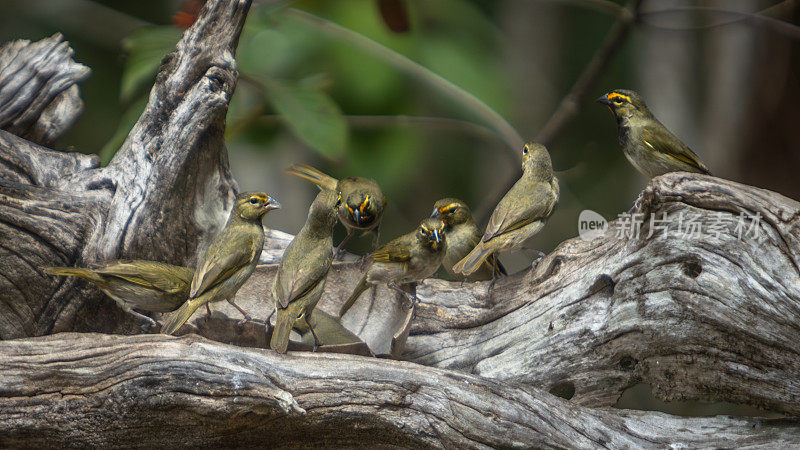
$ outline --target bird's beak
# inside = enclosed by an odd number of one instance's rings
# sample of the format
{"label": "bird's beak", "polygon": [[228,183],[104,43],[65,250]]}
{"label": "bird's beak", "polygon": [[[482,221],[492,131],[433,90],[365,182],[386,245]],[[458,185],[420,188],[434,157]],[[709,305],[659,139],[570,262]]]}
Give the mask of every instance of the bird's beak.
{"label": "bird's beak", "polygon": [[608,94],[604,94],[595,101],[598,103],[604,104],[610,107],[611,103],[608,99]]}
{"label": "bird's beak", "polygon": [[441,212],[440,209],[436,208],[434,208],[430,216],[428,217],[434,218],[438,218],[441,216]]}
{"label": "bird's beak", "polygon": [[281,209],[281,204],[275,199],[271,197],[270,196],[268,201],[264,206],[264,208],[268,211],[272,210]]}
{"label": "bird's beak", "polygon": [[441,242],[441,238],[440,233],[438,229],[434,229],[433,232],[433,236],[434,240],[437,244]]}
{"label": "bird's beak", "polygon": [[354,220],[359,227],[363,226],[362,221],[362,217],[361,212],[357,209],[356,209],[352,211],[352,215],[354,219]]}

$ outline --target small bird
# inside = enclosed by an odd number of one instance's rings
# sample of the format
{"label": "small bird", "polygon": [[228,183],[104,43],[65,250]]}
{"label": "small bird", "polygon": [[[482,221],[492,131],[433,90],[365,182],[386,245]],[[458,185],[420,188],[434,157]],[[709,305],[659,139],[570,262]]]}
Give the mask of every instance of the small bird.
{"label": "small bird", "polygon": [[610,92],[595,100],[608,106],[617,120],[619,135],[619,142],[627,158],[638,171],[650,178],[671,172],[682,171],[705,174],[712,174],[692,150],[674,135],[660,122],[655,118],[639,95],[634,91],[619,89]]}
{"label": "small bird", "polygon": [[157,325],[156,321],[145,315],[135,311],[136,309],[151,312],[169,312],[175,310],[188,299],[190,283],[195,272],[191,269],[153,261],[135,260],[106,261],[92,268],[53,267],[45,267],[44,271],[52,275],[65,276],[74,276],[92,283],[114,300],[123,310],[148,322],[152,325]]}
{"label": "small bird", "polygon": [[379,282],[386,282],[388,287],[402,294],[409,302],[413,303],[413,297],[398,285],[416,282],[435,274],[441,264],[446,252],[446,237],[445,224],[439,219],[426,217],[415,231],[399,237],[381,246],[367,257],[369,264],[364,275],[351,295],[340,308],[339,317],[343,316],[366,289]]}
{"label": "small bird", "polygon": [[485,259],[494,254],[512,248],[521,248],[525,242],[541,230],[557,204],[559,196],[559,184],[553,172],[551,160],[548,151],[543,145],[536,143],[527,143],[522,152],[522,176],[509,190],[494,209],[484,234],[475,248],[453,267],[454,272],[469,275],[478,270]]}
{"label": "small bird", "polygon": [[282,207],[277,201],[264,193],[247,192],[238,195],[226,225],[213,239],[203,258],[200,260],[191,283],[189,298],[182,306],[167,317],[161,330],[162,334],[172,334],[180,328],[200,306],[205,305],[210,316],[209,303],[225,299],[242,313],[247,321],[250,316],[233,301],[236,293],[252,273],[258,263],[264,242],[264,232],[261,220],[267,212]]}
{"label": "small bird", "polygon": [[288,345],[290,332],[297,322],[305,322],[302,326],[308,327],[315,338],[315,342],[319,345],[311,320],[311,314],[319,301],[325,286],[326,277],[333,260],[333,229],[337,220],[336,212],[342,201],[341,193],[324,188],[316,197],[309,210],[307,221],[286,249],[277,272],[272,290],[277,315],[270,343],[271,348],[280,353],[285,353]]}
{"label": "small bird", "polygon": [[[448,272],[454,275],[453,266],[467,255],[480,241],[482,234],[474,221],[469,208],[463,201],[453,198],[445,198],[436,202],[430,217],[439,218],[444,222],[447,239],[446,252],[442,264]],[[489,280],[501,274],[506,275],[505,269],[494,255],[490,255],[484,262],[478,270],[467,278],[472,281]]]}
{"label": "small bird", "polygon": [[387,204],[387,200],[376,182],[370,179],[359,177],[350,177],[338,180],[310,166],[303,164],[294,164],[285,170],[288,173],[312,182],[322,189],[327,189],[342,193],[343,203],[338,208],[338,218],[347,230],[347,235],[338,246],[336,250],[337,257],[346,244],[356,232],[372,233],[372,251],[377,248],[382,217]]}

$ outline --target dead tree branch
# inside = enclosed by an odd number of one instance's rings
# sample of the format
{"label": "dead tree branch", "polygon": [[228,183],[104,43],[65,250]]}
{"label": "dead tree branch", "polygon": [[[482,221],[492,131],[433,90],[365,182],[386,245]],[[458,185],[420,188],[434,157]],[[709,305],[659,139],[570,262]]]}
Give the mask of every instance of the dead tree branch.
{"label": "dead tree branch", "polygon": [[727,418],[679,418],[660,413],[583,408],[539,390],[510,385],[456,372],[423,367],[414,364],[354,356],[301,353],[279,355],[271,351],[230,346],[195,337],[127,336],[65,334],[42,338],[0,342],[0,358],[4,361],[0,383],[3,400],[0,410],[0,443],[3,447],[64,446],[164,447],[229,446],[335,447],[389,445],[411,448],[484,448],[541,447],[557,448],[730,447],[765,445],[783,447],[800,445],[800,424],[795,420]]}
{"label": "dead tree branch", "polygon": [[[44,265],[84,265],[101,259],[135,257],[192,265],[199,247],[225,220],[236,186],[228,167],[223,138],[226,111],[237,80],[234,53],[250,2],[238,0],[211,0],[163,64],[143,115],[109,166],[101,169],[97,157],[53,151],[20,137],[54,139],[74,118],[77,109],[59,96],[73,90],[85,72],[59,37],[0,50],[0,79],[8,79],[3,64],[19,64],[13,79],[39,84],[43,97],[27,86],[1,105],[0,157],[0,339],[0,447],[38,446],[387,445],[410,447],[493,447],[800,446],[800,423],[793,419],[678,418],[662,414],[601,409],[614,403],[624,389],[638,382],[648,382],[663,399],[727,400],[792,415],[800,414],[800,329],[800,204],[771,192],[707,176],[675,173],[651,181],[630,224],[617,220],[596,240],[569,239],[529,270],[500,281],[490,294],[485,283],[454,283],[432,279],[420,285],[414,319],[389,290],[382,288],[365,295],[341,321],[377,355],[399,357],[405,345],[405,362],[348,355],[293,353],[281,356],[267,350],[227,345],[263,346],[264,325],[250,324],[238,329],[228,317],[239,317],[228,304],[217,308],[211,321],[192,321],[188,328],[211,338],[66,334],[28,338],[63,331],[139,332],[137,322],[89,285],[44,275]],[[270,229],[260,267],[236,299],[258,319],[266,319],[272,303],[268,290],[278,260],[292,236]],[[360,276],[357,262],[335,263],[320,306],[321,311],[335,313]],[[38,52],[55,52],[56,71],[36,64]],[[685,231],[689,222],[700,224],[698,234]],[[632,236],[617,237],[618,228]]]}

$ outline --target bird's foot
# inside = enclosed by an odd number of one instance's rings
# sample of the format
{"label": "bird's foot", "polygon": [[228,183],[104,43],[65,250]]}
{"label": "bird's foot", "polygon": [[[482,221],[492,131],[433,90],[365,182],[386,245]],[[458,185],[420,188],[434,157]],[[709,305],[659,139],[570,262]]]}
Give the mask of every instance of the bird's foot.
{"label": "bird's foot", "polygon": [[318,348],[318,347],[322,346],[322,343],[318,338],[312,327],[311,327],[309,323],[309,329],[312,334],[314,341],[312,348],[312,352],[316,352]]}
{"label": "bird's foot", "polygon": [[149,332],[151,328],[155,327],[159,325],[157,321],[156,321],[150,317],[140,313],[133,310],[129,310],[128,312],[133,315],[143,320],[145,322],[140,326],[141,332],[145,333]]}

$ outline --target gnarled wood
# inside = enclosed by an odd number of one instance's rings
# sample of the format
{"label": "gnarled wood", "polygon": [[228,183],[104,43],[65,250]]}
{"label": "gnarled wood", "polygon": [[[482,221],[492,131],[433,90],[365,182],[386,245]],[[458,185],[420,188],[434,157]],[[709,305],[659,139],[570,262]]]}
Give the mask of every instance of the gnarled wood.
{"label": "gnarled wood", "polygon": [[[96,157],[54,152],[0,130],[0,226],[8,239],[0,240],[0,291],[0,339],[36,335],[72,329],[114,332],[137,332],[137,319],[121,313],[115,305],[96,290],[80,282],[43,276],[41,265],[86,265],[95,261],[116,258],[141,258],[191,265],[200,246],[224,224],[237,187],[230,174],[223,138],[226,111],[235,87],[237,75],[234,53],[250,1],[209,1],[193,26],[185,32],[175,51],[165,58],[145,111],[107,168],[100,168]],[[58,123],[69,124],[78,110],[64,106],[75,84],[88,74],[88,69],[71,61],[72,51],[60,35],[38,42],[17,41],[1,49],[0,53],[0,127],[32,140],[39,136],[57,136]]]}
{"label": "gnarled wood", "polygon": [[463,448],[528,448],[532,447],[589,448],[792,446],[800,445],[800,421],[734,418],[677,418],[660,413],[594,409],[577,406],[539,390],[510,385],[452,371],[422,367],[414,364],[346,355],[291,353],[282,356],[268,350],[245,349],[192,337],[80,335],[70,334],[0,343],[0,359],[4,360],[0,389],[3,400],[0,410],[0,445],[4,447],[59,446],[173,447],[178,446],[360,446],[391,445],[406,447]]}
{"label": "gnarled wood", "polygon": [[[726,400],[794,414],[800,413],[800,275],[797,268],[800,257],[799,203],[771,192],[707,176],[676,173],[654,179],[644,192],[638,214],[642,214],[641,239],[617,238],[615,221],[603,237],[590,241],[576,238],[563,243],[528,272],[499,281],[491,295],[487,295],[486,283],[456,284],[432,280],[417,289],[421,300],[408,343],[407,358],[420,364],[457,369],[500,380],[519,382],[549,389],[566,383],[575,387],[574,402],[595,406],[612,405],[624,389],[638,382],[649,383],[661,399]],[[681,214],[686,218],[696,215],[703,231],[720,227],[719,237],[708,231],[689,237],[675,235]],[[762,218],[757,228],[761,240],[745,236],[740,240],[736,228],[742,213],[746,227],[757,213]],[[661,220],[663,212],[671,219],[668,238],[658,231],[648,238],[651,216]]]}
{"label": "gnarled wood", "polygon": [[[404,363],[348,355],[278,354],[266,350],[238,348],[195,337],[64,335],[0,342],[0,446],[309,445],[399,445],[409,447],[495,447],[800,446],[800,424],[795,419],[775,420],[718,418],[682,419],[662,414],[595,409],[612,404],[626,387],[644,380],[664,399],[729,400],[794,415],[800,413],[798,320],[800,315],[798,203],[767,191],[706,176],[676,173],[652,180],[635,211],[644,218],[693,214],[702,228],[719,232],[700,236],[648,236],[649,227],[632,227],[645,237],[617,239],[616,223],[599,239],[566,241],[528,271],[501,280],[489,295],[486,283],[455,283],[431,279],[417,287],[418,302]],[[86,71],[71,60],[71,52],[59,35],[37,44],[15,44],[0,50],[0,81],[11,63],[22,67],[18,96],[0,104],[0,142],[0,338],[5,339],[73,330],[136,333],[139,323],[95,289],[75,280],[46,277],[40,270],[43,265],[84,265],[104,258],[137,257],[191,265],[204,241],[224,223],[236,185],[230,174],[222,136],[227,108],[236,83],[235,48],[250,1],[210,0],[163,65],[143,115],[109,166],[101,169],[96,157],[52,151],[13,134],[48,143],[75,119],[76,84]],[[386,328],[405,323],[395,294],[382,288],[363,297],[342,321],[377,353],[397,355],[404,336],[388,344]],[[242,289],[237,301],[262,319],[272,305],[267,291],[275,266],[262,266]],[[334,314],[359,277],[357,263],[336,264],[319,307]],[[215,339],[259,346],[261,326],[228,332],[201,324],[195,329]],[[270,229],[261,262],[275,265],[292,236]],[[736,225],[740,213],[760,214],[759,239],[739,239]],[[57,67],[41,66],[37,56],[50,51]],[[239,318],[228,305],[220,306],[224,315]],[[570,402],[548,395],[546,390],[573,398]],[[675,232],[677,219],[665,228]]]}
{"label": "gnarled wood", "polygon": [[48,146],[70,128],[82,111],[83,107],[77,84],[87,78],[90,72],[89,68],[72,60],[72,50],[61,34],[57,33],[51,37],[34,43],[27,40],[18,40],[5,44],[0,50],[0,128],[39,144]]}

